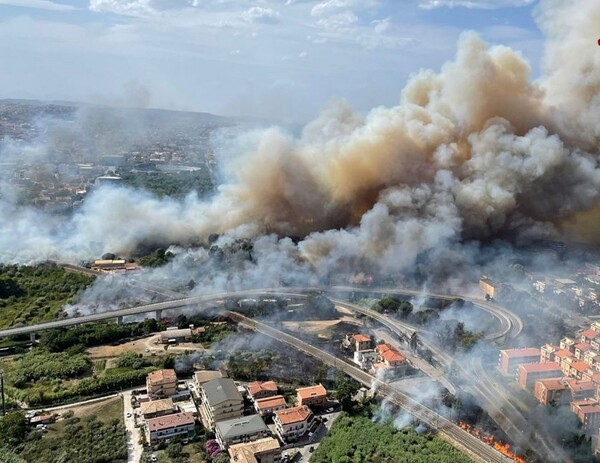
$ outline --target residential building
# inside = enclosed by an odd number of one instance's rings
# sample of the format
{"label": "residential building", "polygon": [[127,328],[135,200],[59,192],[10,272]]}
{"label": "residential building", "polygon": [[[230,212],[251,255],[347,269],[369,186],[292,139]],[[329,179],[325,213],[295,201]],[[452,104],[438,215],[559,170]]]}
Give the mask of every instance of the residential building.
{"label": "residential building", "polygon": [[399,352],[396,348],[389,344],[385,343],[376,346],[377,359],[373,366],[372,370],[374,374],[379,371],[383,371],[387,373],[399,374],[407,368],[408,364],[406,357]]}
{"label": "residential building", "polygon": [[576,358],[583,361],[584,357],[587,352],[593,352],[591,345],[587,343],[583,342],[575,344],[575,350],[574,354]]}
{"label": "residential building", "polygon": [[254,404],[256,412],[263,417],[273,415],[276,411],[281,410],[286,408],[286,402],[284,396],[280,395],[269,397],[254,400]]}
{"label": "residential building", "polygon": [[148,394],[150,398],[163,398],[172,396],[177,393],[177,377],[174,369],[165,369],[155,371],[148,374],[146,384]]}
{"label": "residential building", "polygon": [[500,350],[499,369],[505,374],[509,374],[514,375],[516,372],[519,365],[533,363],[540,363],[541,351],[537,348],[521,348],[519,349],[510,349]]}
{"label": "residential building", "polygon": [[171,414],[147,420],[145,426],[147,438],[150,444],[154,444],[162,440],[166,440],[176,436],[189,437],[193,437],[195,430],[195,419],[192,413],[183,413]]}
{"label": "residential building", "polygon": [[580,380],[583,378],[583,374],[587,371],[589,367],[585,362],[581,361],[575,361],[571,363],[569,372],[569,376],[578,380]]}
{"label": "residential building", "polygon": [[376,362],[378,355],[374,350],[369,350],[367,351],[355,351],[353,354],[353,360],[361,369],[368,370],[372,364]]}
{"label": "residential building", "polygon": [[578,381],[572,378],[567,378],[565,382],[569,391],[569,396],[571,401],[579,401],[592,398],[596,395],[597,386],[593,382],[584,380],[582,381]]}
{"label": "residential building", "polygon": [[573,339],[568,337],[565,337],[560,340],[560,344],[559,345],[561,349],[567,350],[573,354],[574,354],[574,347],[577,342],[577,341]]}
{"label": "residential building", "polygon": [[327,403],[327,392],[325,388],[320,384],[319,385],[300,388],[297,389],[297,404],[300,406],[305,405],[319,407],[324,407]]}
{"label": "residential building", "polygon": [[366,335],[360,334],[354,334],[349,338],[352,344],[355,352],[366,351],[372,349],[372,341],[371,337]]}
{"label": "residential building", "polygon": [[231,463],[279,463],[281,460],[281,448],[278,440],[272,437],[267,437],[252,442],[235,444],[230,446],[228,449]]}
{"label": "residential building", "polygon": [[577,415],[582,425],[582,430],[588,435],[595,435],[600,427],[600,403],[595,399],[589,399],[585,400],[571,402],[571,411]]}
{"label": "residential building", "polygon": [[202,385],[207,382],[216,379],[227,377],[227,374],[222,371],[218,370],[201,370],[194,373],[194,384],[198,391],[199,391]]}
{"label": "residential building", "polygon": [[543,405],[556,404],[565,404],[570,402],[566,382],[561,379],[555,378],[538,380],[535,383],[534,394],[539,403]]}
{"label": "residential building", "polygon": [[278,389],[277,384],[273,381],[267,381],[263,382],[259,381],[255,381],[248,384],[247,389],[249,396],[254,399],[259,399],[275,395],[278,393]]}
{"label": "residential building", "polygon": [[216,422],[243,416],[244,405],[242,396],[238,390],[233,380],[229,378],[219,378],[204,383],[200,389],[201,404],[200,411],[206,426],[210,429],[214,428]]}
{"label": "residential building", "polygon": [[517,381],[520,387],[532,391],[537,380],[552,378],[561,378],[563,375],[559,365],[554,362],[548,362],[544,363],[518,365],[517,376]]}
{"label": "residential building", "polygon": [[540,350],[540,360],[542,363],[547,362],[555,361],[554,354],[554,353],[560,349],[559,346],[557,346],[550,344],[545,344]]}
{"label": "residential building", "polygon": [[578,336],[580,342],[589,344],[593,340],[600,335],[599,332],[594,329],[593,330],[592,328],[581,331]]}
{"label": "residential building", "polygon": [[175,407],[171,398],[156,400],[144,403],[140,407],[140,415],[145,419],[150,419],[174,413],[177,411],[177,408]]}
{"label": "residential building", "polygon": [[276,427],[276,431],[280,438],[285,442],[293,442],[310,430],[313,425],[314,416],[309,407],[305,405],[299,406],[275,412],[274,421]]}
{"label": "residential building", "polygon": [[259,415],[249,415],[217,422],[215,425],[215,432],[216,440],[220,443],[221,448],[225,449],[234,444],[251,441],[266,437],[270,437],[270,432],[263,420]]}

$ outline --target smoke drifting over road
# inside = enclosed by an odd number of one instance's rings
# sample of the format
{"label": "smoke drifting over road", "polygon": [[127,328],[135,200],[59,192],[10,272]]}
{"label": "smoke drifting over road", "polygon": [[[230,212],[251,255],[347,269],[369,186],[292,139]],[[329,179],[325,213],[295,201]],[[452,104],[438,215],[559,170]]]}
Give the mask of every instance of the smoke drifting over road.
{"label": "smoke drifting over road", "polygon": [[69,222],[60,224],[29,209],[19,208],[5,201],[0,204],[0,260],[21,262],[58,256],[70,259],[90,258],[107,251],[128,252],[142,244],[203,243],[211,233],[252,238],[271,234],[301,238],[299,245],[280,244],[277,249],[317,268],[331,268],[332,264],[375,266],[383,271],[403,269],[414,264],[422,252],[441,250],[448,259],[454,253],[461,254],[463,241],[487,241],[499,238],[518,240],[555,235],[563,219],[594,206],[600,197],[600,173],[597,147],[600,134],[600,55],[595,44],[594,28],[600,21],[600,5],[593,2],[542,1],[536,17],[547,38],[544,75],[539,82],[530,82],[530,67],[519,54],[503,46],[489,48],[472,32],[461,37],[455,60],[445,65],[439,74],[422,70],[412,77],[402,92],[401,103],[393,108],[376,108],[363,117],[342,102],[331,105],[296,138],[277,128],[246,134],[226,149],[239,153],[222,161],[228,177],[208,203],[192,195],[180,202],[122,188],[102,189],[92,194]]}

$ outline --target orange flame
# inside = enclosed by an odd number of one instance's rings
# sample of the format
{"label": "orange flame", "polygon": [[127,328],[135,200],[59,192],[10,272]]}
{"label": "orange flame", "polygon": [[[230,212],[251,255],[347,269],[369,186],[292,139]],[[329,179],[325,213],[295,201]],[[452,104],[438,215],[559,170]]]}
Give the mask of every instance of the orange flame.
{"label": "orange flame", "polygon": [[493,437],[484,435],[476,428],[466,423],[460,422],[458,426],[492,447],[507,457],[518,463],[527,463],[524,459],[518,456],[511,451],[509,446],[510,445],[495,441]]}

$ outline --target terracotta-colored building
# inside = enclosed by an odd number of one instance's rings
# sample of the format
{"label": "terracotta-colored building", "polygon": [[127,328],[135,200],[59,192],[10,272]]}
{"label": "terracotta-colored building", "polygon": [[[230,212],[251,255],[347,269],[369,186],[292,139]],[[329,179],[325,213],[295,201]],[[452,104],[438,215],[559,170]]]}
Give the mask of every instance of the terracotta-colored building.
{"label": "terracotta-colored building", "polygon": [[534,389],[536,380],[552,378],[561,378],[563,375],[559,365],[554,362],[546,362],[543,363],[519,365],[517,372],[517,382],[522,389],[527,389],[531,391]]}
{"label": "terracotta-colored building", "polygon": [[275,395],[278,393],[278,388],[277,384],[273,381],[263,381],[265,382],[258,381],[248,383],[247,387],[248,393],[250,397],[255,399],[259,399]]}
{"label": "terracotta-colored building", "polygon": [[319,385],[300,388],[297,389],[297,401],[299,407],[303,405],[321,407],[327,405],[327,392],[325,388],[320,384]]}
{"label": "terracotta-colored building", "polygon": [[506,349],[500,351],[499,367],[502,372],[506,374],[515,374],[519,365],[534,363],[540,363],[541,351],[537,348],[520,348],[518,349]]}

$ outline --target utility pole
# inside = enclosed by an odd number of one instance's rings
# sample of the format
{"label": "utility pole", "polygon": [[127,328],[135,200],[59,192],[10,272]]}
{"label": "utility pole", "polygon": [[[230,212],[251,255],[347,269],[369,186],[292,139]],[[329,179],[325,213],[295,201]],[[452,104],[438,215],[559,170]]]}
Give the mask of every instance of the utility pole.
{"label": "utility pole", "polygon": [[5,401],[4,378],[4,370],[0,368],[0,388],[1,392],[2,410],[2,416],[5,416],[6,412]]}

